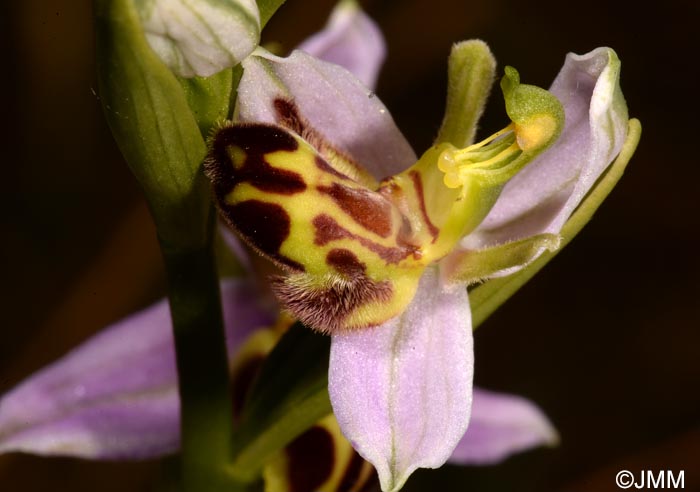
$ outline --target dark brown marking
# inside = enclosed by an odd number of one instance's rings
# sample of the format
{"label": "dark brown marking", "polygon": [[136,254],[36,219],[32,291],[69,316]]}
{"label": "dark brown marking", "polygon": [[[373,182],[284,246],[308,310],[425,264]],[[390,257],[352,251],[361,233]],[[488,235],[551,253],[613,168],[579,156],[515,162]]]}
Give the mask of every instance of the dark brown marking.
{"label": "dark brown marking", "polygon": [[357,483],[363,478],[361,474],[363,466],[366,462],[355,452],[353,450],[349,462],[338,486],[337,492],[349,492],[357,487],[361,483]]}
{"label": "dark brown marking", "polygon": [[314,245],[323,246],[329,243],[329,242],[346,238],[353,238],[352,234],[343,228],[330,216],[326,214],[320,214],[311,221],[315,229]]}
{"label": "dark brown marking", "polygon": [[[295,172],[273,167],[265,159],[266,154],[279,151],[293,152],[299,147],[294,137],[283,129],[266,125],[236,125],[223,128],[217,132],[210,144],[210,151],[205,162],[205,171],[214,184],[216,195],[220,200],[242,182],[247,182],[265,192],[289,195],[302,192],[306,189],[306,184],[302,176]],[[233,145],[242,149],[246,155],[244,162],[232,162],[228,151]]]}
{"label": "dark brown marking", "polygon": [[324,172],[328,173],[336,177],[347,180],[351,180],[351,178],[340,172],[330,165],[324,158],[319,155],[315,155],[315,162],[317,167]]}
{"label": "dark brown marking", "polygon": [[[327,160],[331,158],[343,160],[350,166],[356,169],[360,176],[366,174],[366,171],[345,151],[328,142],[324,135],[313,127],[304,117],[301,113],[297,105],[291,100],[281,97],[274,99],[273,105],[277,116],[276,120],[283,127],[297,134],[312,146],[326,161],[323,163],[329,165]],[[336,176],[348,179],[353,179],[339,172],[331,166]]]}
{"label": "dark brown marking", "polygon": [[[358,492],[375,492],[380,490],[378,476],[374,469],[375,468],[371,468],[365,480],[366,480]],[[369,464],[365,466],[370,466]]]}
{"label": "dark brown marking", "polygon": [[291,442],[285,450],[288,458],[287,470],[290,492],[311,492],[315,491],[330,478],[336,457],[333,438],[327,430],[319,426],[314,426]]}
{"label": "dark brown marking", "polygon": [[421,178],[417,171],[411,171],[409,174],[413,182],[419,202],[421,213],[424,221],[428,228],[430,233],[433,238],[433,242],[435,241],[439,233],[439,229],[434,225],[428,215],[425,202],[424,190]]}
{"label": "dark brown marking", "polygon": [[304,271],[304,266],[278,252],[282,244],[290,234],[290,218],[284,208],[277,204],[254,200],[249,200],[232,205],[220,202],[220,208],[229,225],[235,229],[250,245],[263,254],[283,266],[298,272]]}
{"label": "dark brown marking", "polygon": [[297,107],[292,101],[282,98],[276,98],[273,103],[279,124],[301,136],[302,136],[309,131],[309,126],[302,116],[301,116]]}
{"label": "dark brown marking", "polygon": [[366,270],[366,265],[360,261],[354,253],[347,249],[341,249],[337,248],[330,250],[326,256],[326,263],[334,268],[339,273],[347,277],[354,277],[356,278],[364,274]]}
{"label": "dark brown marking", "polygon": [[324,214],[320,214],[311,221],[315,229],[314,244],[321,246],[325,245],[333,241],[348,238],[358,241],[363,246],[376,254],[388,264],[397,264],[404,259],[412,255],[416,258],[421,257],[420,249],[406,240],[397,241],[398,246],[394,247],[386,247],[364,237],[355,235],[341,226],[331,216]]}
{"label": "dark brown marking", "polygon": [[209,151],[205,169],[208,175],[221,172],[228,173],[232,172],[229,161],[228,150],[229,146],[238,146],[247,153],[259,155],[280,151],[287,151],[292,152],[298,148],[298,143],[292,135],[283,129],[275,126],[263,124],[237,124],[223,127],[217,131],[209,142]]}
{"label": "dark brown marking", "polygon": [[334,182],[330,187],[322,186],[317,187],[319,191],[330,196],[342,210],[346,213],[358,224],[364,228],[384,238],[389,237],[392,223],[391,204],[379,194],[360,188],[351,188]]}

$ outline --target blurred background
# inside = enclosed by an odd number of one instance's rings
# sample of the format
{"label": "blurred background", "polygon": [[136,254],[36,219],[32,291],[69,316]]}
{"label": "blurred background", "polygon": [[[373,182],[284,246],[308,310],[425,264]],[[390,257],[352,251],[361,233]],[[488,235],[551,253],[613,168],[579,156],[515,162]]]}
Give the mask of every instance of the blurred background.
{"label": "blurred background", "polygon": [[[447,54],[453,41],[477,37],[488,41],[500,64],[518,67],[524,82],[548,87],[570,50],[581,54],[603,44],[615,48],[623,62],[622,85],[632,115],[643,121],[642,141],[620,184],[578,238],[476,332],[476,384],[487,388],[521,394],[538,402],[561,432],[561,446],[517,455],[498,467],[445,467],[438,471],[419,471],[404,490],[583,491],[614,491],[617,470],[685,470],[685,490],[700,490],[700,332],[698,231],[700,227],[697,78],[692,67],[696,65],[700,8],[696,1],[671,0],[645,8],[634,2],[525,2],[513,0],[378,0],[361,2],[384,30],[390,51],[377,91],[418,153],[429,146],[441,122],[445,95]],[[0,84],[4,98],[2,207],[3,327],[0,333],[0,393],[110,323],[164,295],[163,273],[153,227],[142,197],[104,123],[97,94],[90,1],[86,0],[24,0],[0,5],[0,39],[6,65]],[[0,491],[152,491],[159,463],[95,463],[69,459],[0,455]],[[289,0],[265,30],[265,38],[291,48],[323,25],[333,1]],[[502,127],[506,121],[500,96],[492,97],[481,127],[483,137]]]}

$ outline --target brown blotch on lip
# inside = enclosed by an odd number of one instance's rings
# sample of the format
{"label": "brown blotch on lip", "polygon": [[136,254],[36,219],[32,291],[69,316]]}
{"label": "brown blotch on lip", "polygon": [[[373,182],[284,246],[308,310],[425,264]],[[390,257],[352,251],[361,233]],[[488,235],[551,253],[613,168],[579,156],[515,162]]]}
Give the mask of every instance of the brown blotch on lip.
{"label": "brown blotch on lip", "polygon": [[364,485],[363,478],[369,478],[362,476],[363,468],[367,463],[357,452],[353,451],[344,473],[337,488],[337,492],[349,492],[353,490],[358,490],[358,488]]}
{"label": "brown blotch on lip", "polygon": [[342,173],[330,165],[325,159],[318,155],[315,158],[315,163],[318,168],[323,171],[336,177],[347,180],[351,180],[351,178]]}
{"label": "brown blotch on lip", "polygon": [[327,430],[319,426],[314,426],[302,434],[289,444],[285,450],[288,459],[287,470],[289,485],[289,492],[314,492],[331,477],[336,458],[333,438]]}
{"label": "brown blotch on lip", "polygon": [[321,214],[313,218],[312,223],[315,231],[314,244],[322,247],[332,241],[350,237],[351,238],[355,237],[351,233],[343,228],[330,216],[326,214]]}
{"label": "brown blotch on lip", "polygon": [[429,230],[434,242],[439,234],[439,230],[432,222],[427,212],[423,186],[421,178],[417,171],[411,171],[409,174],[413,182],[419,202],[421,214],[425,223]]}
{"label": "brown blotch on lip", "polygon": [[356,278],[364,274],[366,270],[366,265],[360,261],[354,253],[346,249],[333,249],[326,255],[326,263],[334,268],[339,273],[347,277]]}
{"label": "brown blotch on lip", "polygon": [[231,227],[235,229],[251,246],[283,267],[299,272],[305,271],[303,265],[283,255],[278,250],[289,235],[291,226],[290,217],[281,205],[255,200],[249,200],[232,205],[220,204],[221,211]]}
{"label": "brown blotch on lip", "polygon": [[[292,100],[282,97],[278,97],[272,102],[276,115],[276,119],[279,125],[295,133],[311,145],[324,158],[317,162],[318,167],[339,177],[345,179],[356,180],[363,177],[369,182],[373,182],[371,175],[345,151],[328,141],[322,132],[317,131],[309,121],[304,118],[298,107]],[[355,175],[349,176],[333,167],[329,162],[337,159],[342,160],[349,168],[355,171]]]}
{"label": "brown blotch on lip", "polygon": [[309,130],[309,126],[301,116],[297,107],[292,101],[282,98],[276,98],[273,102],[274,109],[277,114],[277,119],[280,124],[286,128],[302,136]]}
{"label": "brown blotch on lip", "polygon": [[[289,195],[306,191],[306,184],[302,176],[295,172],[273,167],[265,159],[266,154],[281,151],[292,152],[298,149],[298,143],[294,137],[283,129],[267,125],[253,124],[251,125],[238,125],[225,127],[218,131],[210,143],[210,151],[205,161],[205,172],[212,180],[217,197],[220,201],[239,184],[245,181],[265,192]],[[239,147],[245,154],[244,162],[232,163],[229,149],[233,146]]]}
{"label": "brown blotch on lip", "polygon": [[314,244],[321,246],[325,245],[333,241],[347,238],[352,239],[358,242],[364,247],[375,253],[388,264],[397,264],[404,259],[411,256],[417,259],[421,256],[420,248],[410,243],[402,237],[398,237],[397,246],[393,247],[384,246],[364,237],[356,235],[344,228],[333,218],[326,214],[320,214],[311,221],[315,229]]}
{"label": "brown blotch on lip", "polygon": [[391,234],[392,219],[391,206],[383,197],[368,190],[348,187],[334,182],[331,186],[318,186],[319,191],[330,196],[338,206],[358,224],[369,231],[385,238]]}

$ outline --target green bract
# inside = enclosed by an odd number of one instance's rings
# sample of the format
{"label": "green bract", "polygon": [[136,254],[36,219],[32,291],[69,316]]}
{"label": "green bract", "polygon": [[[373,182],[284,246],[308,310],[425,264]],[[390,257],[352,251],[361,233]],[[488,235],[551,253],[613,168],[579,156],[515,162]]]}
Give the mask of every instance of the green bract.
{"label": "green bract", "polygon": [[177,79],[152,50],[146,40],[135,8],[130,0],[98,0],[95,4],[99,93],[107,121],[124,157],[143,189],[155,220],[161,240],[170,243],[200,245],[206,243],[209,234],[207,225],[211,210],[208,195],[199,171],[205,151],[205,143],[181,86]]}
{"label": "green bract", "polygon": [[254,0],[136,0],[135,4],[150,46],[176,74],[184,77],[201,76],[209,76],[238,64],[256,48],[260,38],[260,16],[257,5]]}

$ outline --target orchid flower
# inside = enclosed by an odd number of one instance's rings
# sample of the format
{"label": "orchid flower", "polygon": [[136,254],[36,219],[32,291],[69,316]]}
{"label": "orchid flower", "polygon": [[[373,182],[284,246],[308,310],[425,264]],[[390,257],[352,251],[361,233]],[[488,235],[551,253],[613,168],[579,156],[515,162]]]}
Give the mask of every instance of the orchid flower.
{"label": "orchid flower", "polygon": [[[372,21],[346,1],[334,13],[327,27],[287,58],[276,57],[259,48],[244,60],[234,124],[224,125],[212,139],[207,164],[222,214],[246,242],[288,272],[272,281],[284,308],[312,328],[332,335],[328,388],[339,428],[359,454],[377,469],[383,491],[398,490],[417,467],[438,467],[451,457],[455,463],[494,463],[517,451],[558,440],[555,432],[540,410],[525,399],[472,389],[473,359],[469,300],[465,285],[520,270],[544,252],[559,247],[559,234],[567,220],[621,148],[626,136],[627,110],[618,85],[619,61],[611,49],[602,48],[582,56],[571,55],[549,92],[520,83],[518,73],[509,67],[501,84],[511,125],[476,145],[471,143],[494,71],[493,57],[481,41],[456,44],[451,56],[447,114],[435,145],[418,159],[384,107],[367,86],[373,85],[385,52],[382,38]],[[23,383],[0,399],[0,452],[17,451],[108,459],[156,457],[178,451],[179,411],[171,321],[164,301],[116,324]],[[222,293],[229,354],[234,367],[244,338],[270,323],[274,316],[256,302],[252,288],[243,281],[223,283]],[[290,468],[273,463],[265,476],[278,477]]]}
{"label": "orchid flower", "polygon": [[[464,86],[450,85],[446,121],[435,144],[418,159],[379,100],[348,71],[298,51],[283,59],[259,49],[244,61],[235,123],[221,128],[211,141],[206,170],[212,180],[221,214],[246,242],[287,272],[272,282],[282,306],[308,326],[332,336],[329,376],[330,400],[342,431],[360,454],[377,468],[383,491],[398,490],[417,467],[440,467],[450,456],[466,431],[472,403],[472,345],[469,301],[465,284],[515,272],[536,259],[543,251],[557,249],[561,227],[597,179],[619,153],[627,135],[627,109],[619,87],[619,62],[613,50],[602,48],[583,56],[571,55],[549,92],[521,84],[516,70],[507,67],[501,84],[511,124],[478,144],[471,143],[476,118],[471,113],[461,122],[452,114],[463,114],[461,94],[475,88],[467,67]],[[459,67],[466,58],[490,66],[491,55],[483,44],[469,41],[454,47],[450,65]],[[471,112],[479,113],[487,96],[483,88],[472,95]]]}

